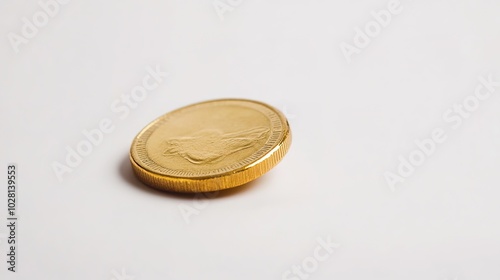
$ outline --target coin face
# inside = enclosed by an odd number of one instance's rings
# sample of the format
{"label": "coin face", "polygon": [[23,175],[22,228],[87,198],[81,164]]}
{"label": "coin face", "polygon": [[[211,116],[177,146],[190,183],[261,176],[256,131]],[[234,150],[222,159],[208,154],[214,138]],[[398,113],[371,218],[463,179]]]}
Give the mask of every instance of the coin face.
{"label": "coin face", "polygon": [[286,153],[291,143],[290,128],[284,115],[276,109],[261,102],[237,99],[225,99],[204,102],[188,106],[163,115],[144,128],[133,141],[130,152],[130,159],[135,173],[140,180],[153,187],[168,191],[185,192],[204,192],[225,189],[241,185],[259,177],[276,165]]}

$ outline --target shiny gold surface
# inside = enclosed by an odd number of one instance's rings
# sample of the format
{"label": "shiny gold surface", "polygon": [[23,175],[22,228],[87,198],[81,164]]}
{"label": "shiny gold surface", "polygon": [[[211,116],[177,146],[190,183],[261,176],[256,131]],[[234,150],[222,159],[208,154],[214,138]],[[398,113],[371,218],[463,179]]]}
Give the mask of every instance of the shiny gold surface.
{"label": "shiny gold surface", "polygon": [[146,184],[162,190],[189,193],[215,191],[235,187],[256,179],[276,165],[287,152],[291,143],[290,128],[284,115],[273,107],[256,101],[237,99],[223,99],[199,103],[178,109],[160,117],[148,125],[137,135],[132,144],[130,152],[130,158],[134,172],[139,179]]}

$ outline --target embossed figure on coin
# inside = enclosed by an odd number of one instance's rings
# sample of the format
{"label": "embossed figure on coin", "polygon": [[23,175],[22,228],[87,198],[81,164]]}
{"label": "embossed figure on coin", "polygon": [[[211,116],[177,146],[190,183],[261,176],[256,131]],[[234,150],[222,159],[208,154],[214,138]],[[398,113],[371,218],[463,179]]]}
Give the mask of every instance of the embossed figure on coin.
{"label": "embossed figure on coin", "polygon": [[227,156],[234,153],[251,147],[255,145],[256,141],[267,139],[270,129],[265,127],[257,127],[237,132],[225,133],[215,129],[206,129],[198,132],[190,136],[179,137],[166,140],[168,147],[163,153],[164,156],[173,155],[178,155],[194,164],[202,164],[218,162],[222,160]]}

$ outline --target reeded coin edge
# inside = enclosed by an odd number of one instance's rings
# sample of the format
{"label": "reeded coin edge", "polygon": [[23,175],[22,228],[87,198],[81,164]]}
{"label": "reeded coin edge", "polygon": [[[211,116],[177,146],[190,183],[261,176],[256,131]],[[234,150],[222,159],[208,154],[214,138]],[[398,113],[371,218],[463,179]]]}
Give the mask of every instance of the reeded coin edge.
{"label": "reeded coin edge", "polygon": [[217,176],[201,178],[182,178],[160,175],[146,170],[139,166],[130,155],[130,159],[135,175],[145,184],[157,189],[165,191],[171,191],[185,193],[189,193],[210,192],[237,187],[254,180],[266,173],[279,163],[283,158],[289,149],[291,144],[291,135],[290,130],[288,130],[281,142],[270,152],[250,165],[246,167],[229,174],[222,174]]}

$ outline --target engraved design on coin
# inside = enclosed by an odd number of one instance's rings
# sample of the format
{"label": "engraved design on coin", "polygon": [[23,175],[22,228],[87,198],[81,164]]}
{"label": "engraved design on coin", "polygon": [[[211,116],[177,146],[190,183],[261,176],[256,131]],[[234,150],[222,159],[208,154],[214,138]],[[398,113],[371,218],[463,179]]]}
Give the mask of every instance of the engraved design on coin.
{"label": "engraved design on coin", "polygon": [[190,136],[180,137],[165,140],[168,147],[163,153],[164,156],[177,155],[182,157],[193,164],[199,164],[214,163],[222,160],[227,156],[234,153],[252,147],[259,141],[268,137],[270,129],[265,127],[258,127],[245,130],[239,132],[225,133],[215,129],[206,129],[198,132]]}

